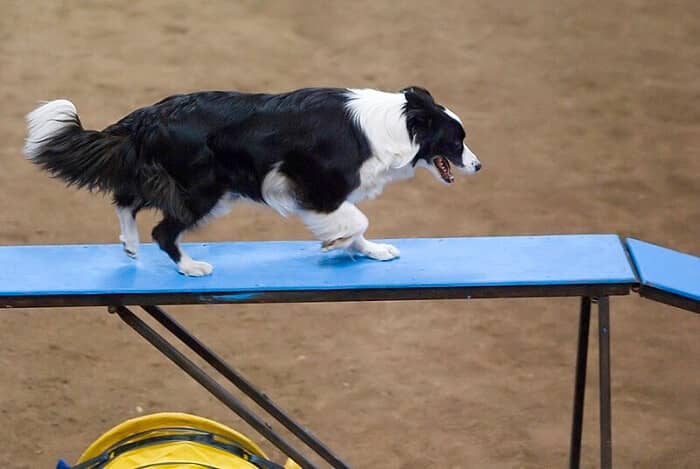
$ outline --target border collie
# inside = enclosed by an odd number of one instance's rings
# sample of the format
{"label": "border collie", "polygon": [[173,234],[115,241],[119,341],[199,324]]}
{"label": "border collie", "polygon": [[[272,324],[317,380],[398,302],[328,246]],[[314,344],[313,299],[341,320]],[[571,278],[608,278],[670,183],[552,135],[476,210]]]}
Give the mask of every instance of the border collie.
{"label": "border collie", "polygon": [[370,242],[363,237],[369,221],[354,203],[378,196],[387,183],[413,176],[416,167],[426,168],[439,180],[450,185],[454,180],[451,167],[474,174],[482,165],[465,143],[465,131],[459,116],[435,102],[428,90],[412,86],[396,93],[369,89],[313,88],[278,94],[253,94],[215,91],[176,95],[135,111],[101,131],[84,130],[73,103],[63,99],[46,102],[27,115],[28,131],[24,151],[26,157],[71,186],[112,193],[121,231],[120,239],[127,255],[136,257],[140,241],[135,218],[140,209],[155,208],[163,212],[163,219],[153,228],[152,237],[177,265],[180,273],[190,276],[209,275],[213,269],[210,264],[191,259],[180,245],[181,235],[211,217],[225,213],[230,204],[240,198],[266,204],[284,216],[297,215],[320,241],[323,251],[338,249],[384,261],[399,257],[399,250],[392,245]]}

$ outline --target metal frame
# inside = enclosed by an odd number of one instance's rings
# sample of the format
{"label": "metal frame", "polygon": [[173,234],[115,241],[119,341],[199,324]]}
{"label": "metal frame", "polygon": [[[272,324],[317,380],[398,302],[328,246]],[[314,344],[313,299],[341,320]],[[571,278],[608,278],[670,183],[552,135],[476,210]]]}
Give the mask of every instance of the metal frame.
{"label": "metal frame", "polygon": [[580,461],[585,393],[589,330],[590,324],[591,303],[596,302],[598,306],[599,381],[600,442],[600,464],[602,469],[612,469],[612,436],[611,393],[610,340],[609,297],[604,296],[599,298],[582,297],[581,302],[576,367],[572,424],[569,465],[570,469],[579,469]]}
{"label": "metal frame", "polygon": [[214,292],[74,294],[0,296],[0,308],[106,306],[160,351],[169,358],[282,451],[306,469],[316,467],[269,426],[147,324],[125,306],[139,306],[225,377],[334,468],[348,468],[346,464],[335,455],[312,434],[300,425],[211,350],[161,309],[158,305],[189,304],[233,304],[339,302],[497,298],[575,297],[581,298],[580,308],[569,461],[570,469],[580,467],[591,308],[594,303],[598,305],[600,448],[600,464],[603,469],[612,469],[610,329],[610,295],[628,295],[632,289],[643,297],[700,314],[700,301],[645,284],[638,271],[628,245],[619,240],[636,279],[630,283],[549,285],[534,285],[392,288],[260,291],[240,291],[230,290]]}
{"label": "metal frame", "polygon": [[[599,321],[599,387],[600,409],[600,460],[602,469],[612,469],[611,394],[609,296],[581,296],[571,435],[569,465],[573,469],[579,469],[580,462],[585,396],[591,304],[597,302]],[[338,457],[309,431],[297,423],[287,414],[208,347],[191,334],[159,306],[151,305],[141,305],[142,309],[174,335],[274,418],[335,469],[346,469],[350,467]],[[117,313],[120,318],[243,419],[285,454],[294,460],[304,469],[317,467],[267,424],[260,419],[196,365],[181,353],[170,343],[123,305],[109,307],[111,312]],[[609,290],[619,294],[616,285]],[[345,297],[346,301],[360,301],[350,297]]]}
{"label": "metal frame", "polygon": [[614,284],[533,285],[510,286],[467,287],[398,288],[379,288],[373,289],[270,291],[260,292],[232,291],[197,293],[123,294],[92,294],[24,296],[0,296],[0,308],[109,306],[120,305],[129,306],[199,304],[232,304],[293,303],[367,301],[437,300],[491,298],[585,297],[596,297],[629,294],[632,284],[620,283]]}
{"label": "metal frame", "polygon": [[[198,366],[125,306],[110,307],[109,312],[115,313],[128,325],[183,370],[280,450],[304,469],[313,469],[317,467],[283,437]],[[335,455],[319,440],[310,432],[297,423],[283,411],[263,393],[259,391],[236,371],[181,326],[162,309],[155,307],[143,307],[146,312],[181,339],[187,346],[224,375],[228,380],[254,400],[279,422],[333,467],[339,469],[349,469],[348,465]]]}
{"label": "metal frame", "polygon": [[332,467],[338,469],[348,469],[348,465],[337,456],[307,429],[300,425],[221,358],[167,314],[159,305],[181,304],[271,303],[409,300],[434,300],[496,298],[581,297],[570,450],[570,468],[578,468],[580,463],[591,304],[597,301],[599,318],[599,335],[601,468],[612,469],[609,295],[627,295],[635,284],[532,285],[515,286],[323,290],[248,292],[167,293],[157,294],[53,295],[11,296],[0,297],[0,308],[106,306],[157,349],[182,369],[274,445],[304,469],[310,469],[318,467],[234,396],[129,309],[128,305],[139,306],[256,403]]}
{"label": "metal frame", "polygon": [[611,395],[610,347],[609,297],[602,297],[598,299],[599,329],[599,390],[600,412],[600,438],[601,468],[608,469],[612,467]]}
{"label": "metal frame", "polygon": [[700,301],[697,301],[690,298],[675,294],[662,290],[646,285],[641,285],[638,290],[640,296],[659,302],[696,313],[700,313]]}
{"label": "metal frame", "polygon": [[580,461],[585,393],[586,372],[588,348],[588,341],[590,321],[591,301],[590,297],[582,297],[581,302],[576,367],[575,377],[574,398],[570,449],[570,469],[579,469]]}

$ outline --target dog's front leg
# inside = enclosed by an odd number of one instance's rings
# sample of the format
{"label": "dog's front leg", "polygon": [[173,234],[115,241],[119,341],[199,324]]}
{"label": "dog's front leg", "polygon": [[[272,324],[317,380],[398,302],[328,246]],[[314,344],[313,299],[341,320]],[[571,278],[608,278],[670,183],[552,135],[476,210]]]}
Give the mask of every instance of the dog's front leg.
{"label": "dog's front leg", "polygon": [[322,250],[327,251],[338,249],[346,249],[351,252],[361,254],[377,260],[390,260],[399,256],[399,250],[393,246],[386,244],[373,243],[366,240],[363,235],[368,226],[368,219],[356,206],[348,202],[343,202],[335,211],[327,213],[312,211],[303,211],[299,214],[306,225],[322,243]]}
{"label": "dog's front leg", "polygon": [[373,259],[384,261],[394,259],[400,256],[400,250],[391,244],[383,243],[376,243],[367,240],[361,235],[355,239],[349,249],[353,252],[359,253]]}

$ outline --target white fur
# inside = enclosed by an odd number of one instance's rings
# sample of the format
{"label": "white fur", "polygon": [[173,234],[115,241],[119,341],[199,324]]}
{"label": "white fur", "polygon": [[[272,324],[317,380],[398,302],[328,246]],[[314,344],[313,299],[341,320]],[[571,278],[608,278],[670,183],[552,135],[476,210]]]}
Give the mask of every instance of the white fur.
{"label": "white fur", "polygon": [[116,209],[120,225],[120,229],[121,233],[119,238],[122,243],[125,252],[131,257],[137,257],[139,246],[139,234],[137,224],[130,208],[118,207]]}
{"label": "white fur", "polygon": [[403,108],[406,102],[405,95],[401,93],[390,93],[369,89],[351,89],[347,106],[351,116],[367,137],[373,154],[360,168],[360,186],[349,196],[348,200],[356,202],[369,198],[375,198],[381,193],[385,185],[391,182],[412,177],[414,173],[411,163],[419,148],[410,137],[407,128]]}
{"label": "white fur", "polygon": [[72,125],[72,121],[77,117],[77,111],[74,105],[69,101],[64,99],[60,99],[44,103],[38,107],[27,115],[26,118],[28,129],[28,134],[25,142],[24,153],[27,158],[32,159],[36,157],[41,151],[41,146],[44,141],[58,134],[64,129]]}
{"label": "white fur", "polygon": [[329,250],[349,247],[355,239],[366,231],[369,222],[367,218],[356,206],[349,202],[343,202],[338,209],[330,213],[323,213],[307,210],[300,210],[299,213],[301,219],[309,229],[322,243],[323,250]]}
{"label": "white fur", "polygon": [[398,248],[390,244],[370,242],[361,235],[355,239],[350,248],[351,251],[361,254],[376,260],[384,261],[391,260],[400,256],[400,252]]}
{"label": "white fur", "polygon": [[[399,256],[399,250],[392,245],[368,242],[363,235],[368,228],[369,220],[351,201],[353,195],[359,198],[378,195],[385,183],[396,179],[397,174],[408,178],[414,172],[411,164],[402,169],[387,169],[377,158],[371,158],[362,166],[361,175],[365,182],[371,181],[375,184],[370,188],[367,184],[351,194],[350,201],[343,202],[338,209],[330,213],[324,213],[300,209],[292,193],[290,180],[275,168],[263,180],[263,198],[265,202],[284,216],[296,213],[315,237],[321,241],[323,251],[343,249],[379,260],[390,260]],[[381,168],[380,173],[374,172],[377,168]]]}
{"label": "white fur", "polygon": [[390,93],[369,89],[350,89],[349,94],[349,100],[347,104],[350,113],[367,137],[369,141],[373,155],[389,168],[400,168],[410,163],[417,152],[420,148],[412,140],[409,135],[403,110],[406,101],[404,93]]}
{"label": "white fur", "polygon": [[213,271],[212,265],[208,263],[191,259],[181,248],[181,258],[179,263],[178,261],[178,269],[180,273],[189,276],[196,276],[194,277],[210,275]]}
{"label": "white fur", "polygon": [[265,177],[262,184],[261,191],[263,200],[271,207],[283,216],[286,217],[293,213],[297,210],[298,206],[296,199],[289,180],[284,174],[279,171],[279,162]]}
{"label": "white fur", "polygon": [[[458,170],[464,173],[471,174],[475,173],[481,165],[479,160],[476,156],[468,147],[465,142],[464,147],[462,155],[462,167],[458,167]],[[462,120],[460,119],[458,115],[449,109],[445,107],[445,113],[450,117],[455,120],[461,125],[463,126]],[[440,179],[441,179],[436,169],[433,174]]]}
{"label": "white fur", "polygon": [[348,202],[344,202],[337,210],[328,214],[309,211],[300,211],[300,216],[306,225],[322,243],[322,250],[327,251],[338,249],[346,249],[352,253],[357,253],[378,260],[392,260],[400,255],[399,250],[392,245],[369,242],[363,236],[368,226],[368,219],[356,206]]}
{"label": "white fur", "polygon": [[415,173],[415,169],[411,163],[399,168],[395,168],[386,165],[379,158],[371,157],[363,163],[360,169],[360,186],[356,189],[348,196],[348,200],[354,203],[367,199],[373,199],[380,195],[386,185],[392,182],[412,178]]}
{"label": "white fur", "polygon": [[368,89],[350,89],[347,107],[351,116],[367,137],[372,154],[360,169],[360,186],[348,196],[348,200],[332,213],[322,213],[300,209],[288,178],[275,167],[267,174],[262,184],[262,197],[267,204],[284,216],[296,213],[315,236],[320,240],[324,251],[343,248],[378,260],[388,260],[399,256],[399,250],[390,245],[368,242],[363,236],[368,226],[367,217],[352,203],[379,196],[386,184],[397,180],[410,178],[415,174],[411,163],[419,148],[409,135],[403,110],[406,101],[403,93],[389,93]]}
{"label": "white fur", "polygon": [[482,165],[477,157],[469,148],[465,142],[464,149],[462,155],[462,161],[463,167],[457,168],[461,171],[468,174],[472,174],[479,170]]}
{"label": "white fur", "polygon": [[180,261],[177,263],[179,272],[187,276],[192,276],[196,277],[210,275],[213,271],[213,266],[210,264],[205,262],[193,260],[184,250],[181,245],[183,234],[180,234],[176,239],[175,243],[180,253]]}

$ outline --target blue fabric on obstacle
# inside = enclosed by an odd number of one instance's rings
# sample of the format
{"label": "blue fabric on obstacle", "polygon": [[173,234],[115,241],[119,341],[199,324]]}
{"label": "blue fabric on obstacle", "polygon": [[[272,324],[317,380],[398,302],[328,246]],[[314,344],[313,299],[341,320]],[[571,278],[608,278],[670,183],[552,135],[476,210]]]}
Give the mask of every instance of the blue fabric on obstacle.
{"label": "blue fabric on obstacle", "polygon": [[228,292],[234,293],[282,291],[489,286],[564,285],[635,283],[635,278],[618,235],[554,235],[536,236],[456,238],[428,238],[387,240],[401,249],[401,258],[387,262],[380,262],[360,257],[353,258],[344,252],[321,253],[318,241],[192,243],[184,245],[192,257],[212,263],[215,269],[212,276],[195,278],[182,276],[167,256],[152,244],[143,244],[136,260],[126,257],[120,245],[0,246],[0,296]]}
{"label": "blue fabric on obstacle", "polygon": [[700,302],[700,258],[646,242],[634,239],[626,239],[628,249],[637,269],[642,285],[651,287]]}

